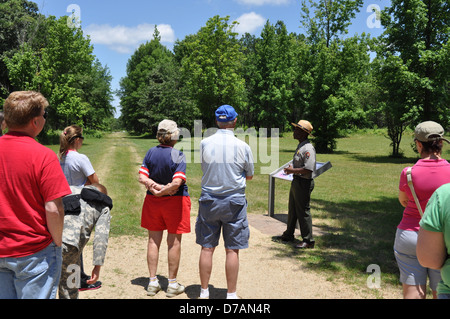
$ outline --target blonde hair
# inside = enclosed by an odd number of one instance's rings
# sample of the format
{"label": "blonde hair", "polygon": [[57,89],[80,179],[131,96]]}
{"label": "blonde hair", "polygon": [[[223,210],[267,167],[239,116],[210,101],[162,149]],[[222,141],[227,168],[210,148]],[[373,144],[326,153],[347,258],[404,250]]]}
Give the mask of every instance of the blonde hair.
{"label": "blonde hair", "polygon": [[76,125],[73,125],[66,127],[63,131],[60,136],[60,148],[58,153],[58,157],[61,159],[62,157],[66,156],[68,151],[72,148],[73,148],[75,141],[77,137],[82,137],[82,128]]}
{"label": "blonde hair", "polygon": [[6,123],[9,128],[20,128],[24,127],[35,117],[40,116],[43,109],[47,108],[49,104],[47,100],[41,93],[33,91],[18,91],[11,93],[4,103],[4,119]]}

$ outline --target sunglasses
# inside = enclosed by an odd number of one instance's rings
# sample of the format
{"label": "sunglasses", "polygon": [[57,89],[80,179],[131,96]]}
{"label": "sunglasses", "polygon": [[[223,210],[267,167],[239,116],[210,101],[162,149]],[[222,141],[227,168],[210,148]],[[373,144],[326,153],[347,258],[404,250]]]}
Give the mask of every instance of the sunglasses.
{"label": "sunglasses", "polygon": [[69,144],[73,142],[76,138],[82,138],[80,139],[84,140],[84,137],[81,135],[75,135],[77,136],[73,136],[68,142]]}
{"label": "sunglasses", "polygon": [[44,114],[42,115],[45,120],[46,120],[48,116],[48,112],[46,108],[44,111]]}

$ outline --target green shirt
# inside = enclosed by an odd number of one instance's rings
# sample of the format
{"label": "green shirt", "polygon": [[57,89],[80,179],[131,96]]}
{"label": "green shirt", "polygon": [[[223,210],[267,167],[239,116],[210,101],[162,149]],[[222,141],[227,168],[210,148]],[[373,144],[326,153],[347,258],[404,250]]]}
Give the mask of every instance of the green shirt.
{"label": "green shirt", "polygon": [[[424,214],[420,222],[420,226],[425,230],[435,232],[439,232],[443,233],[444,237],[445,246],[447,250],[447,254],[450,254],[450,184],[445,184],[436,190],[431,197],[428,203]],[[438,294],[450,294],[450,260],[448,257],[441,269],[441,274],[442,280],[439,284],[437,290]]]}

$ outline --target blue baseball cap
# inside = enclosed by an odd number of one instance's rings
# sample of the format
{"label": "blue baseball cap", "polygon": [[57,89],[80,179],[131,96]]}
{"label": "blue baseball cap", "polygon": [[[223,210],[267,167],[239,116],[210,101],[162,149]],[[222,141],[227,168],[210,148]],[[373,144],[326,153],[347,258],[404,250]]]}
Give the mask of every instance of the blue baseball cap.
{"label": "blue baseball cap", "polygon": [[232,106],[228,105],[222,105],[215,111],[216,119],[219,122],[226,122],[233,121],[238,115],[234,108]]}

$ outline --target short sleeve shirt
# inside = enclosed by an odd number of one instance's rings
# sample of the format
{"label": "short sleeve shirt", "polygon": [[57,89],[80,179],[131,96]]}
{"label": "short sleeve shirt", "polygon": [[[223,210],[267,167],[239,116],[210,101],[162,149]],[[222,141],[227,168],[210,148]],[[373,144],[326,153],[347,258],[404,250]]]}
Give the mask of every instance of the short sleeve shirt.
{"label": "short sleeve shirt", "polygon": [[95,173],[95,171],[88,157],[75,151],[69,151],[66,156],[65,156],[60,160],[60,164],[66,178],[70,186],[77,186],[81,187],[85,185],[87,181],[87,177]]}
{"label": "short sleeve shirt", "polygon": [[[420,222],[420,226],[427,231],[443,233],[445,246],[447,250],[447,254],[450,254],[450,184],[445,184],[436,190],[431,197],[427,205],[423,216]],[[438,285],[437,289],[439,294],[450,294],[450,260],[448,257],[445,263],[441,270],[442,281]]]}
{"label": "short sleeve shirt", "polygon": [[46,219],[45,203],[72,193],[61,169],[56,153],[37,142],[31,137],[11,131],[0,138],[0,258],[8,257],[17,258],[31,255],[47,247],[53,240],[48,230]]}
{"label": "short sleeve shirt", "polygon": [[[423,211],[425,211],[425,208],[429,199],[436,189],[443,185],[443,184],[450,183],[450,165],[445,159],[435,160],[430,160],[420,159],[412,168],[412,178],[415,191]],[[406,193],[408,200],[407,206],[404,210],[402,219],[398,227],[403,230],[419,231],[419,222],[421,218],[408,184],[406,174],[407,168],[404,168],[401,174],[399,184],[399,190]]]}
{"label": "short sleeve shirt", "polygon": [[253,176],[254,172],[254,165],[253,156],[249,145],[237,138],[232,130],[223,129],[219,129],[215,134],[202,140],[200,148],[201,156],[201,165],[203,173],[201,186],[203,192],[215,195],[227,196],[235,194],[245,194],[246,180],[246,176]]}
{"label": "short sleeve shirt", "polygon": [[299,144],[295,152],[293,159],[293,168],[302,168],[306,169],[310,171],[310,173],[302,174],[297,174],[301,177],[307,179],[312,179],[312,175],[315,169],[316,165],[316,152],[314,147],[308,139]]}
{"label": "short sleeve shirt", "polygon": [[[180,151],[165,145],[159,145],[152,148],[148,151],[140,168],[139,173],[144,175],[150,178],[157,183],[165,185],[171,182],[176,178],[180,178],[186,181],[186,159],[184,154]],[[185,182],[179,189],[177,193],[172,196],[189,196],[187,186]],[[146,191],[148,195],[153,195],[150,191]]]}

